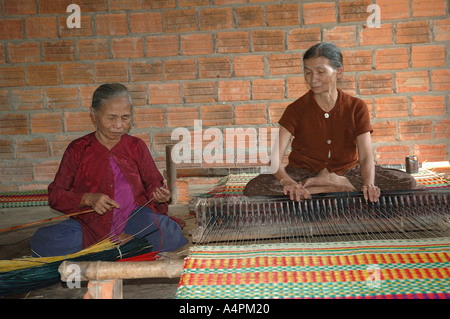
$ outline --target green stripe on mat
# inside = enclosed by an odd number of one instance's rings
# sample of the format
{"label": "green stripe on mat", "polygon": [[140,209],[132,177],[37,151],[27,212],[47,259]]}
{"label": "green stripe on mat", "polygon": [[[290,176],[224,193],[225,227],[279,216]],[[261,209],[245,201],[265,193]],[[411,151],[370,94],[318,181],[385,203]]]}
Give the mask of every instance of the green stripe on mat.
{"label": "green stripe on mat", "polygon": [[340,298],[363,297],[378,297],[394,295],[448,294],[449,290],[449,279],[412,279],[408,280],[381,280],[377,285],[362,281],[340,282],[292,283],[269,283],[238,285],[224,285],[186,286],[180,287],[175,296],[180,299],[188,298],[209,299],[236,299],[243,298],[247,299],[276,298]]}

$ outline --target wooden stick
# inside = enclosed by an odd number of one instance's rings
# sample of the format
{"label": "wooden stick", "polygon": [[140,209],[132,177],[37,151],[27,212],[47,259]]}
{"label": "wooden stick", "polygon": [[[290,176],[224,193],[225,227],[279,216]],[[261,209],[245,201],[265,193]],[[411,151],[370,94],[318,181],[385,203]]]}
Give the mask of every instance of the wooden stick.
{"label": "wooden stick", "polygon": [[[82,261],[78,262],[70,261],[65,261],[61,263],[58,269],[62,281],[67,281],[69,277],[73,279],[74,275],[78,276],[78,280],[82,281],[97,280],[120,279],[147,278],[179,278],[183,269],[184,261],[183,259],[165,259],[163,260],[144,262],[123,262],[119,263],[115,262],[97,261]],[[73,270],[77,268],[77,272],[75,275]]]}
{"label": "wooden stick", "polygon": [[63,215],[55,217],[37,221],[15,226],[10,227],[2,229],[0,229],[0,233],[3,232],[14,230],[39,224],[56,220],[64,218],[67,218],[87,213],[94,212],[94,211],[95,210],[92,209],[84,211]]}
{"label": "wooden stick", "polygon": [[175,163],[173,161],[171,154],[173,146],[174,145],[166,145],[166,160],[167,178],[168,184],[171,185],[170,188],[172,194],[171,199],[171,203],[173,204],[177,204],[178,202],[178,195],[177,182],[176,184],[177,179],[177,175]]}

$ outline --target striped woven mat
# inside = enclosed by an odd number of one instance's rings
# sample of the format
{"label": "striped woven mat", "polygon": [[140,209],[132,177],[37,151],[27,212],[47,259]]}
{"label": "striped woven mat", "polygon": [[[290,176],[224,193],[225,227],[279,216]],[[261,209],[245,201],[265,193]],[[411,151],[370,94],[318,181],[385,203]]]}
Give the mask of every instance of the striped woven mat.
{"label": "striped woven mat", "polygon": [[417,183],[423,185],[428,188],[443,188],[450,187],[450,181],[445,178],[442,176],[425,169],[420,169],[419,173],[413,175],[416,180]]}
{"label": "striped woven mat", "polygon": [[0,193],[0,208],[28,207],[37,206],[44,206],[48,205],[48,193],[47,189],[43,190],[39,190],[18,192],[10,192]]}
{"label": "striped woven mat", "polygon": [[360,241],[335,243],[311,243],[269,244],[238,246],[202,246],[194,247],[186,259],[176,294],[177,298],[237,299],[268,298],[327,298],[396,299],[417,298],[450,299],[450,238],[435,238],[433,239],[407,240]]}

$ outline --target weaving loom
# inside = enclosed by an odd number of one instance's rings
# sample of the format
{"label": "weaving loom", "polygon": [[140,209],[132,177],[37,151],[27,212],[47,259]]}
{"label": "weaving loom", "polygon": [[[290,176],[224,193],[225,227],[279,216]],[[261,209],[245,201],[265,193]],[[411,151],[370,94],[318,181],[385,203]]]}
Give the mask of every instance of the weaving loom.
{"label": "weaving loom", "polygon": [[449,208],[450,192],[443,190],[430,191],[417,191],[384,193],[377,203],[366,202],[360,193],[331,194],[317,195],[311,199],[299,202],[276,198],[249,198],[245,197],[215,198],[199,200],[196,211],[197,228],[192,235],[193,243],[238,242],[269,240],[283,242],[310,241],[343,241],[359,239],[367,240],[382,239],[402,239],[438,237],[450,236],[450,213]]}
{"label": "weaving loom", "polygon": [[197,199],[194,205],[197,227],[192,234],[192,239],[195,244],[185,262],[177,293],[177,298],[450,298],[450,213],[449,209],[450,193],[447,184],[441,187],[429,187],[425,190],[383,193],[377,203],[366,202],[360,193],[340,193],[316,195],[311,199],[299,202],[290,201],[285,198],[249,198],[241,196],[220,196],[213,192]]}

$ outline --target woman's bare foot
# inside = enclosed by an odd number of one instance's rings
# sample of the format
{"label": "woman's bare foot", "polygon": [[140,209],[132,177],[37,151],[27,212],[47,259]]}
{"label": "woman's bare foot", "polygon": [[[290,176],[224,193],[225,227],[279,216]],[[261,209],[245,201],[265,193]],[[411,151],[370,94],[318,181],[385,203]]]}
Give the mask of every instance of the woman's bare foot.
{"label": "woman's bare foot", "polygon": [[355,189],[348,179],[346,177],[337,175],[336,173],[330,173],[326,168],[321,171],[314,177],[308,179],[303,183],[304,187],[308,190],[310,194],[315,194],[329,192],[342,192],[355,191]]}

